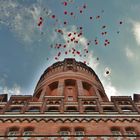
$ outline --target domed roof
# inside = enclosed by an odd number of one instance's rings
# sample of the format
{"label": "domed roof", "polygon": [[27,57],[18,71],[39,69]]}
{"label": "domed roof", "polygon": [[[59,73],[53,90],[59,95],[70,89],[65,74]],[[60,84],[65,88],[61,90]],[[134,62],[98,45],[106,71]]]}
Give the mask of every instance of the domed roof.
{"label": "domed roof", "polygon": [[[44,90],[45,94],[41,96],[52,95],[49,93],[52,89],[56,88],[58,90],[54,93],[56,93],[56,97],[58,95],[63,95],[63,92],[59,94],[58,94],[59,90],[59,86],[61,86],[61,83],[64,83],[64,88],[67,82],[68,81],[74,84],[77,88],[79,87],[83,88],[82,94],[84,95],[84,92],[91,94],[92,94],[90,90],[92,89],[97,90],[103,95],[100,96],[100,98],[105,98],[101,100],[108,100],[101,82],[100,81],[94,70],[85,64],[81,62],[77,62],[74,58],[67,58],[62,61],[59,61],[55,63],[46,69],[40,78],[36,87],[35,91],[34,96],[38,96],[36,97],[40,98],[40,94],[42,94],[42,90]],[[80,80],[81,82],[81,83],[79,82]],[[81,92],[80,91],[76,91],[79,92]],[[97,91],[96,91],[96,95],[97,93]],[[78,89],[80,90],[80,88]],[[96,89],[95,88],[96,86]]]}
{"label": "domed roof", "polygon": [[97,76],[95,77],[100,81],[98,77],[92,68],[88,66],[84,63],[79,61],[80,62],[77,61],[73,58],[66,58],[62,61],[60,61],[56,62],[47,68],[41,76],[38,82],[38,83],[43,79],[45,75],[52,71],[54,70],[52,69],[55,69],[59,67],[63,67],[63,71],[73,70],[74,71],[78,71],[77,67],[80,66],[80,67],[85,69],[90,73]]}

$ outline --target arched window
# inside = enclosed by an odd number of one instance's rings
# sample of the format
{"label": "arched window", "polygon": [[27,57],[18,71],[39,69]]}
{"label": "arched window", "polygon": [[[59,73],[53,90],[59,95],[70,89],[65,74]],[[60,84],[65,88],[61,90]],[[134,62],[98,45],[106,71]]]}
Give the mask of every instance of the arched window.
{"label": "arched window", "polygon": [[123,105],[123,101],[118,101],[119,106],[120,105]]}
{"label": "arched window", "polygon": [[91,84],[90,84],[86,82],[82,82],[84,93],[85,96],[94,95],[94,91],[95,92],[91,87],[92,87]]}
{"label": "arched window", "polygon": [[126,105],[129,105],[130,103],[130,101],[124,101],[125,106]]}
{"label": "arched window", "polygon": [[127,127],[126,129],[125,127],[126,133],[126,135],[136,135],[135,128],[133,127]]}
{"label": "arched window", "polygon": [[53,104],[53,101],[49,101],[48,104]]}
{"label": "arched window", "polygon": [[85,100],[83,104],[87,105],[89,103],[86,101]]}
{"label": "arched window", "polygon": [[82,82],[83,86],[83,88],[89,91],[91,87],[91,85],[90,84],[86,82]]}
{"label": "arched window", "polygon": [[20,100],[12,100],[12,104],[24,104],[24,101]]}
{"label": "arched window", "polygon": [[112,135],[119,135],[117,136],[121,135],[121,132],[119,127],[112,127],[111,129]]}
{"label": "arched window", "polygon": [[47,111],[50,112],[59,112],[59,108],[56,106],[51,106],[49,107],[48,107]]}
{"label": "arched window", "polygon": [[53,90],[57,88],[58,88],[58,81],[54,81],[56,82],[51,83],[49,86],[51,90]]}
{"label": "arched window", "polygon": [[64,135],[68,136],[66,135],[70,135],[70,128],[66,127],[61,127],[63,128],[60,128],[59,134],[64,136]]}
{"label": "arched window", "polygon": [[96,104],[96,101],[90,101],[89,104]]}
{"label": "arched window", "polygon": [[60,101],[55,101],[55,104],[60,104]]}
{"label": "arched window", "polygon": [[40,112],[40,107],[30,107],[28,110],[28,112]]}
{"label": "arched window", "polygon": [[97,112],[96,108],[92,106],[89,106],[85,107],[85,112]]}
{"label": "arched window", "polygon": [[99,93],[102,100],[104,101],[108,101],[108,99],[106,95],[103,91],[98,90]]}
{"label": "arched window", "polygon": [[7,135],[10,136],[15,136],[19,134],[19,127],[13,126],[15,127],[10,127],[8,130]]}
{"label": "arched window", "polygon": [[25,129],[24,127],[23,135],[25,136],[29,136],[33,134],[34,130],[34,128],[32,127],[26,127]]}
{"label": "arched window", "polygon": [[85,132],[84,128],[80,127],[76,127],[78,128],[75,128],[75,135],[79,135],[80,136],[85,134]]}
{"label": "arched window", "polygon": [[58,91],[58,81],[56,81],[52,83],[49,85],[49,92],[51,96],[57,96],[58,94],[57,89]]}
{"label": "arched window", "polygon": [[40,89],[36,95],[37,98],[39,99],[41,95],[42,91],[42,88],[41,91]]}
{"label": "arched window", "polygon": [[68,106],[66,109],[67,112],[77,112],[77,107],[73,106]]}

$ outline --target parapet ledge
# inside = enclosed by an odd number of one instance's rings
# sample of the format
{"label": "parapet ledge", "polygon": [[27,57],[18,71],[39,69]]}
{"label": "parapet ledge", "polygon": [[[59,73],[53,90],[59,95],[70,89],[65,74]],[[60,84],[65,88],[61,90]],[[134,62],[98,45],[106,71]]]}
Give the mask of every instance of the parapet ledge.
{"label": "parapet ledge", "polygon": [[32,99],[32,95],[11,95],[10,100],[9,98],[9,102],[15,100],[27,100],[25,101],[30,100]]}
{"label": "parapet ledge", "polygon": [[0,102],[7,102],[8,99],[8,95],[6,94],[0,94]]}
{"label": "parapet ledge", "polygon": [[135,102],[140,102],[140,94],[133,94],[134,103]]}
{"label": "parapet ledge", "polygon": [[133,94],[133,100],[131,96],[111,96],[111,100],[112,102],[117,101],[132,101],[132,99],[135,103],[136,102],[140,103],[140,94]]}
{"label": "parapet ledge", "polygon": [[132,100],[132,97],[130,96],[111,96],[111,100],[112,102],[117,101],[128,101]]}

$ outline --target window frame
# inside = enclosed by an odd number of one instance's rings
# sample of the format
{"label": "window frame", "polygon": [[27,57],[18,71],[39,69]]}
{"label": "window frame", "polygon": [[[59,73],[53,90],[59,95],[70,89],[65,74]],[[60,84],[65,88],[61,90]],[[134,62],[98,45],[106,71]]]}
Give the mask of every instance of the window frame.
{"label": "window frame", "polygon": [[[113,136],[121,136],[122,134],[121,129],[118,127],[113,127],[110,129]],[[115,132],[115,133],[114,134],[114,132]]]}
{"label": "window frame", "polygon": [[20,128],[18,127],[13,126],[13,127],[8,128],[7,134],[5,135],[10,136],[16,136],[20,134]]}

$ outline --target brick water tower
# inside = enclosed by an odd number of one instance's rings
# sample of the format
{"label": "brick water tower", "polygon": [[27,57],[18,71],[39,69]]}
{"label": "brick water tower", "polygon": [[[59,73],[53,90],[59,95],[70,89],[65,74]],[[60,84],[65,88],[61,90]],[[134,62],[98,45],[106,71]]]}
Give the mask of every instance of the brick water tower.
{"label": "brick water tower", "polygon": [[3,139],[7,140],[11,139],[16,140],[24,140],[22,139],[31,140],[140,140],[140,94],[135,94],[133,99],[129,96],[112,96],[110,101],[107,96],[103,87],[103,86],[95,72],[89,67],[85,64],[81,62],[77,62],[76,59],[68,58],[63,61],[57,62],[52,65],[45,70],[38,82],[33,95],[28,96],[26,95],[17,95],[11,96],[7,102],[7,95],[4,94],[0,95],[0,135],[0,139],[3,140]]}

